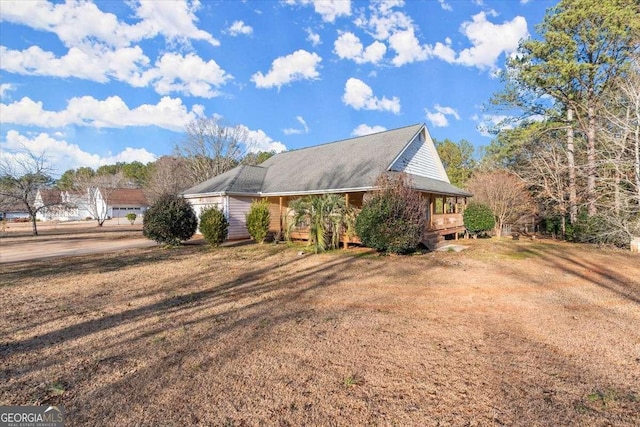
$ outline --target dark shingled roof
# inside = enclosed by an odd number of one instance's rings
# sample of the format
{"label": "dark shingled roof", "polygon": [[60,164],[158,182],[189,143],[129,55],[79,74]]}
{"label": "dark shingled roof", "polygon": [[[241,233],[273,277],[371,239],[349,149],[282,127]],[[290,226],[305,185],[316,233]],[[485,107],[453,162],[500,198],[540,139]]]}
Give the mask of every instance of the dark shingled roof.
{"label": "dark shingled roof", "polygon": [[112,191],[109,195],[109,205],[117,207],[119,206],[134,207],[132,206],[138,207],[149,206],[149,204],[143,190],[141,189],[118,188]]}
{"label": "dark shingled roof", "polygon": [[420,124],[398,129],[335,142],[282,153],[272,157],[260,165],[268,169],[263,189],[263,193],[286,193],[307,192],[372,187],[378,177],[388,169],[407,144],[415,137],[422,127]]}
{"label": "dark shingled roof", "polygon": [[[189,195],[212,193],[225,193],[229,194],[244,193],[268,195],[334,192],[341,192],[358,189],[372,189],[379,176],[387,171],[397,157],[414,138],[422,128],[422,123],[397,129],[281,153],[274,155],[259,166],[240,166],[206,181],[187,190],[182,194]],[[469,194],[446,182],[415,176],[411,176],[417,188],[422,190],[460,196]]]}
{"label": "dark shingled roof", "polygon": [[185,191],[184,194],[217,193],[245,193],[256,194],[261,191],[266,172],[265,168],[261,166],[256,166],[242,165],[216,176]]}
{"label": "dark shingled roof", "polygon": [[430,178],[419,176],[411,174],[407,174],[411,179],[414,189],[427,192],[452,196],[465,196],[472,197],[471,193],[464,191],[453,185],[444,181],[437,180]]}

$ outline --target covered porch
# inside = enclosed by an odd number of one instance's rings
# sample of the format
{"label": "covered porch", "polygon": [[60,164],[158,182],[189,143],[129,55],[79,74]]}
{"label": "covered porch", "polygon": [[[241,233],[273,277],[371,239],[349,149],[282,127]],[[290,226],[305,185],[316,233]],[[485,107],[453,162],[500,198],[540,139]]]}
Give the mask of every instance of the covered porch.
{"label": "covered porch", "polygon": [[[467,198],[462,196],[451,196],[429,193],[422,193],[426,206],[426,218],[423,235],[422,243],[430,249],[434,249],[449,236],[457,240],[459,235],[466,231],[463,221],[463,215],[467,202]],[[291,201],[300,197],[295,195],[265,197],[269,202],[271,215],[270,232],[275,236],[283,237],[291,219],[291,214],[288,207]],[[353,193],[344,193],[345,202],[358,210],[362,209],[363,199],[366,192],[355,192]],[[310,234],[307,227],[294,227],[289,228],[289,236],[295,240],[307,240]],[[340,240],[345,249],[351,243],[360,244],[361,242],[358,236],[348,236],[344,234]]]}

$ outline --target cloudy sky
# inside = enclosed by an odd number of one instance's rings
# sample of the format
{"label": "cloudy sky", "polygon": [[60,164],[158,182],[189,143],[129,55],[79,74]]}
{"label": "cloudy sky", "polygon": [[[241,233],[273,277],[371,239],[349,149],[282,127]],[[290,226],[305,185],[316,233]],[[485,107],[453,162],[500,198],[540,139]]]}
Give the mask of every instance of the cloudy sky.
{"label": "cloudy sky", "polygon": [[535,0],[393,0],[365,2],[344,0],[180,1],[74,1],[61,2],[0,0],[0,148],[6,157],[21,146],[46,153],[58,170],[136,160],[146,163],[169,153],[181,139],[184,125],[195,118],[217,115],[228,124],[246,126],[253,149],[283,151],[423,122],[435,138],[466,139],[478,147],[490,143],[490,137],[482,133],[482,124],[498,119],[481,108],[501,85],[496,74],[523,37],[535,36],[535,27],[555,1]]}

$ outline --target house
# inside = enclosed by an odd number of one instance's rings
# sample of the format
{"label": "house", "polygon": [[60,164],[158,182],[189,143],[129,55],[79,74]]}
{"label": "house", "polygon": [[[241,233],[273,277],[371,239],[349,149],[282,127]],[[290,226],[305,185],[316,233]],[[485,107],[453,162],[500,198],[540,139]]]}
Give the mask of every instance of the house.
{"label": "house", "polygon": [[22,220],[29,219],[29,214],[25,208],[19,204],[10,204],[6,205],[4,204],[0,204],[0,220],[11,221]]}
{"label": "house", "polygon": [[145,195],[142,189],[130,189],[126,188],[106,189],[95,188],[85,191],[64,191],[52,189],[42,189],[37,191],[35,203],[36,207],[43,206],[36,215],[37,219],[44,221],[56,220],[61,221],[66,221],[103,218],[118,218],[125,217],[127,213],[134,213],[139,216],[144,214],[149,206]]}
{"label": "house", "polygon": [[357,208],[362,206],[364,194],[375,189],[376,178],[385,173],[406,173],[411,180],[415,189],[421,192],[428,207],[423,242],[432,248],[447,235],[454,236],[464,231],[462,213],[467,199],[471,194],[454,186],[450,183],[427,128],[422,123],[411,126],[277,154],[258,166],[241,165],[225,173],[212,178],[183,192],[183,196],[190,202],[198,214],[205,207],[216,206],[224,212],[229,221],[229,239],[249,238],[244,215],[248,212],[252,200],[265,198],[270,202],[271,214],[270,231],[277,233],[283,230],[283,216],[287,214],[287,206],[291,200],[307,195],[317,195],[331,193],[344,194],[348,202]]}
{"label": "house", "polygon": [[36,194],[34,206],[40,208],[36,214],[36,218],[41,221],[63,221],[82,220],[86,218],[93,218],[86,206],[86,198],[84,193],[75,191],[64,191],[53,189],[39,189]]}
{"label": "house", "polygon": [[119,188],[113,190],[108,196],[107,216],[113,218],[124,218],[129,213],[133,213],[141,217],[149,207],[149,204],[143,190],[141,189]]}

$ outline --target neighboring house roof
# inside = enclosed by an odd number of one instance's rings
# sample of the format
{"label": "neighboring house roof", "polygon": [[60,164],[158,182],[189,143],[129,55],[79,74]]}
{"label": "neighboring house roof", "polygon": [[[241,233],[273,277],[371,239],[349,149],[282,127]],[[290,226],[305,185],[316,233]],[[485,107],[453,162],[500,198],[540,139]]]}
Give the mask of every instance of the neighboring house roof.
{"label": "neighboring house roof", "polygon": [[116,207],[122,206],[125,207],[137,207],[150,206],[142,189],[137,189],[119,188],[109,193],[108,200],[109,206]]}
{"label": "neighboring house roof", "polygon": [[51,205],[55,204],[62,203],[61,191],[56,189],[39,189],[37,193],[40,195],[41,201],[44,205]]}
{"label": "neighboring house roof", "polygon": [[426,127],[422,123],[397,129],[276,154],[258,166],[240,166],[184,191],[183,195],[222,194],[290,195],[362,191],[373,189],[378,176],[387,172],[403,172],[412,177],[415,189],[443,194],[459,196],[472,195],[450,184]]}
{"label": "neighboring house roof", "polygon": [[12,203],[6,204],[0,203],[0,213],[28,213],[27,209],[22,204],[16,203]]}

